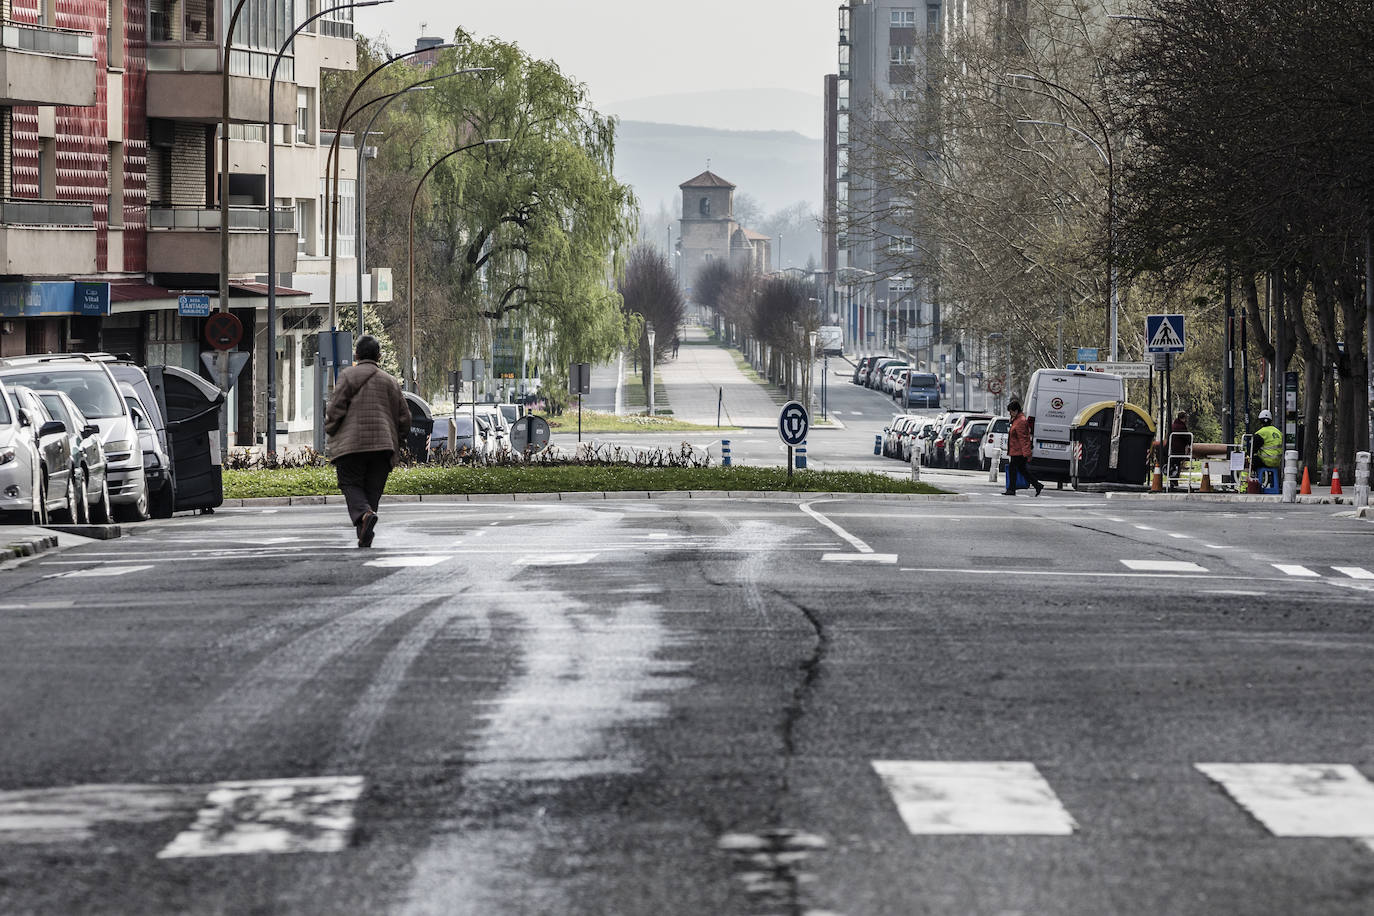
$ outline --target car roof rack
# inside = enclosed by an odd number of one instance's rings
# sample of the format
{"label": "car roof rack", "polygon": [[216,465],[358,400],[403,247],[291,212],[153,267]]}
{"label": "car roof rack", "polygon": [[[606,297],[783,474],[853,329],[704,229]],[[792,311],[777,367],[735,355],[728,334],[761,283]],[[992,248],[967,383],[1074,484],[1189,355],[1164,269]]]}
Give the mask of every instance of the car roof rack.
{"label": "car roof rack", "polygon": [[60,354],[41,354],[7,357],[0,360],[0,366],[17,366],[32,365],[56,362],[76,361],[85,362],[97,362],[96,357],[108,354],[68,353]]}

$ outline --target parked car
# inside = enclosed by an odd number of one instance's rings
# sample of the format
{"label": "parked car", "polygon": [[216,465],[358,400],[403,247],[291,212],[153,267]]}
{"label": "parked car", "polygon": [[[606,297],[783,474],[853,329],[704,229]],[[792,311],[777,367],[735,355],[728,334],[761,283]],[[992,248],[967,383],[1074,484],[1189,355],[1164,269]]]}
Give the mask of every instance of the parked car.
{"label": "parked car", "polygon": [[902,460],[908,463],[911,461],[913,452],[918,455],[918,461],[925,462],[923,458],[926,442],[934,436],[937,424],[933,418],[923,418],[919,424],[914,425],[904,441]]}
{"label": "parked car", "polygon": [[883,366],[877,388],[885,393],[890,394],[894,391],[897,385],[897,377],[899,373],[905,373],[908,369],[908,364],[904,361],[894,361]]}
{"label": "parked car", "polygon": [[87,354],[76,353],[12,357],[0,360],[0,380],[10,385],[23,385],[38,390],[60,390],[67,394],[81,413],[98,427],[107,459],[110,501],[121,518],[139,520],[148,518],[149,500],[138,433],[128,406],[110,369]]}
{"label": "parked car", "polygon": [[998,416],[993,419],[983,437],[979,456],[981,469],[985,471],[990,470],[992,457],[995,453],[1000,456],[999,466],[1006,460],[1007,442],[1010,423],[1010,418],[1006,416]]}
{"label": "parked car", "polygon": [[134,420],[139,439],[151,514],[159,519],[171,517],[174,505],[174,496],[170,461],[151,420],[152,415],[131,384],[121,383],[120,387]]}
{"label": "parked car", "polygon": [[82,415],[77,407],[63,391],[37,391],[40,400],[53,418],[64,423],[70,436],[75,476],[74,483],[77,494],[77,524],[95,523],[108,524],[112,519],[107,473],[107,462],[98,428]]}
{"label": "parked car", "polygon": [[38,458],[39,478],[36,483],[36,499],[45,520],[56,512],[58,521],[74,523],[79,516],[79,506],[74,485],[73,458],[70,436],[64,423],[51,415],[33,390],[23,386],[15,386],[11,392],[20,416],[20,422],[34,439]]}
{"label": "parked car", "polygon": [[926,441],[924,452],[924,463],[931,467],[944,467],[947,462],[946,441],[957,415],[948,413],[937,417],[933,433]]}
{"label": "parked car", "polygon": [[873,363],[871,367],[865,383],[869,388],[878,389],[881,381],[883,371],[890,363],[902,361],[896,357],[881,357]]}
{"label": "parked car", "polygon": [[856,366],[853,380],[855,384],[863,385],[867,385],[869,375],[873,370],[877,361],[893,358],[879,355],[862,356]]}
{"label": "parked car", "polygon": [[[41,427],[35,430],[32,417],[19,406],[18,391],[0,383],[0,510],[24,523],[42,525],[47,523],[50,504],[45,488],[43,473],[46,460],[40,445]],[[49,437],[55,432],[52,426],[48,428]]]}
{"label": "parked car", "polygon": [[902,414],[896,414],[885,428],[881,450],[884,457],[899,457],[901,453],[901,439],[907,428],[912,422],[921,419],[912,415]]}
{"label": "parked car", "polygon": [[960,443],[968,428],[977,421],[991,421],[991,415],[974,413],[961,413],[955,419],[946,438],[946,467],[961,468],[960,458],[961,452]]}
{"label": "parked car", "polygon": [[939,378],[933,373],[910,371],[904,377],[903,385],[899,385],[893,392],[894,399],[900,401],[908,408],[938,408],[940,404]]}
{"label": "parked car", "polygon": [[984,435],[991,420],[977,420],[968,422],[963,428],[955,441],[954,454],[954,466],[961,469],[981,467],[980,449]]}

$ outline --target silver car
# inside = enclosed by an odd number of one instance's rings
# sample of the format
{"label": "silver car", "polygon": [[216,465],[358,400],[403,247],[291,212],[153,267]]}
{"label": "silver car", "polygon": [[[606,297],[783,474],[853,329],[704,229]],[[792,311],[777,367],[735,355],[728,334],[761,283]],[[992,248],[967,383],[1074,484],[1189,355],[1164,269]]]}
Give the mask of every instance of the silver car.
{"label": "silver car", "polygon": [[108,524],[113,520],[109,496],[107,462],[98,428],[85,417],[65,393],[53,390],[36,392],[53,418],[61,421],[66,425],[71,444],[74,468],[74,486],[77,496],[77,524],[89,523]]}

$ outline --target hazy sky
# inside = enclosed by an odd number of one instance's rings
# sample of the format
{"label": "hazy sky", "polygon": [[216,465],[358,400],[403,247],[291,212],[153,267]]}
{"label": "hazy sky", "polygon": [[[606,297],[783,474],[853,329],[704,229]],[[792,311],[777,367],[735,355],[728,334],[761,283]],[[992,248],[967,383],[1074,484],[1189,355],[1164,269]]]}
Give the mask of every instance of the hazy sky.
{"label": "hazy sky", "polygon": [[566,73],[589,86],[596,105],[656,95],[719,89],[785,88],[821,96],[823,75],[836,70],[836,0],[495,0],[397,0],[389,5],[357,11],[358,29],[373,38],[383,34],[393,49],[410,48],[424,25],[425,34],[449,38],[459,25],[471,32],[514,41],[533,56],[554,59]]}

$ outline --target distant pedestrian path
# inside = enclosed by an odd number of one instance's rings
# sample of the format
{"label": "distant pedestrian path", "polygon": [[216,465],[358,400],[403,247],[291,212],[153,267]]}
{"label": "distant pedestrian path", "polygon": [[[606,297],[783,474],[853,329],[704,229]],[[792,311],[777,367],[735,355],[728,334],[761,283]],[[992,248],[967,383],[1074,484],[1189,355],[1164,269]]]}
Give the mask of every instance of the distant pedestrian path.
{"label": "distant pedestrian path", "polygon": [[705,345],[709,340],[709,331],[700,327],[690,327],[685,330],[676,360],[668,359],[654,370],[664,386],[674,418],[704,425],[716,425],[718,397],[723,397],[720,421],[723,425],[746,427],[771,427],[776,424],[779,408],[763,387],[747,378],[738,367],[732,354],[721,346]]}

